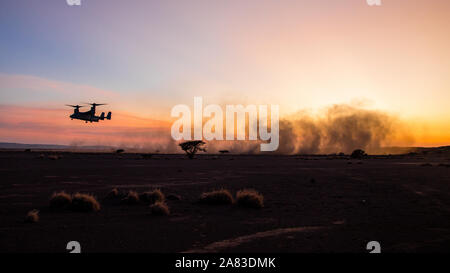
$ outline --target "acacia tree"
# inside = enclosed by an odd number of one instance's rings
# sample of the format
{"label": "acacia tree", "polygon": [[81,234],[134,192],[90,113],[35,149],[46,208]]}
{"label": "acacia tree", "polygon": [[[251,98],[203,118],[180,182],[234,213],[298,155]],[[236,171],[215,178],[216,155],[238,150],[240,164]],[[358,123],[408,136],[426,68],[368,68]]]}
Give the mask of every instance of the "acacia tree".
{"label": "acacia tree", "polygon": [[367,156],[366,152],[363,150],[361,149],[357,149],[353,151],[351,155],[351,158],[356,159],[361,159]]}
{"label": "acacia tree", "polygon": [[179,144],[179,145],[183,151],[185,151],[189,159],[193,159],[195,154],[199,151],[206,152],[206,148],[204,146],[206,143],[200,140],[195,140],[197,141],[187,141]]}

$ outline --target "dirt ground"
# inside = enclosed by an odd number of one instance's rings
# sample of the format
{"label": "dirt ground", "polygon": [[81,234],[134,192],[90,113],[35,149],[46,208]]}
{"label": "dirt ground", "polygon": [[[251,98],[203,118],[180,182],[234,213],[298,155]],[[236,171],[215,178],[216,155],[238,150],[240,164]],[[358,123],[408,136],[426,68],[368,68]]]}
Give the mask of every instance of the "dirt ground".
{"label": "dirt ground", "polygon": [[[450,156],[420,156],[416,155],[371,157],[361,160],[352,160],[344,156],[199,155],[192,161],[181,155],[154,155],[148,159],[136,154],[1,151],[0,159],[0,252],[68,252],[65,245],[70,241],[79,241],[83,252],[329,252],[368,252],[365,247],[369,241],[379,241],[382,252],[450,252]],[[171,216],[155,216],[150,214],[148,205],[124,205],[105,202],[104,198],[112,188],[141,192],[158,187],[166,194],[178,194],[182,200],[167,200]],[[234,195],[238,189],[254,188],[264,195],[264,209],[243,208],[236,205],[214,206],[197,203],[200,193],[221,188],[229,189]],[[63,190],[70,193],[81,192],[94,194],[102,204],[101,211],[92,213],[49,211],[49,199],[53,192]],[[32,209],[40,209],[40,221],[36,223],[24,223],[24,216]]]}

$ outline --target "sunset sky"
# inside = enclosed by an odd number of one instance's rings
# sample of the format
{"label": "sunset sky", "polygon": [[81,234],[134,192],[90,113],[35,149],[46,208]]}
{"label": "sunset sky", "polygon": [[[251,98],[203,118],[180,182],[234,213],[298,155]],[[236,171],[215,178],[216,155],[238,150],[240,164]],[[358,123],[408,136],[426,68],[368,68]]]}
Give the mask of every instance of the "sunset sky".
{"label": "sunset sky", "polygon": [[[193,105],[193,96],[203,96],[205,104],[279,104],[281,116],[287,116],[303,109],[317,110],[335,104],[349,104],[382,111],[399,118],[409,127],[414,140],[408,139],[402,144],[419,146],[450,145],[450,0],[382,0],[382,6],[372,7],[363,0],[156,0],[82,0],[82,6],[68,6],[65,0],[1,0],[0,8],[0,142],[75,144],[114,144],[140,142],[151,143],[170,136],[170,109],[177,104]],[[72,110],[63,105],[94,102],[110,104],[99,110],[113,111],[113,120],[92,124],[70,120],[68,116]]]}

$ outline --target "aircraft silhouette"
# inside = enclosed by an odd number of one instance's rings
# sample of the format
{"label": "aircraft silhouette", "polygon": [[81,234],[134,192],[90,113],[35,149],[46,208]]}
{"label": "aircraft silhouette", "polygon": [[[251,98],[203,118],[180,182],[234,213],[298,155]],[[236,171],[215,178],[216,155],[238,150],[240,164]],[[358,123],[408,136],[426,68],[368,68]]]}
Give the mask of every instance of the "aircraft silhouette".
{"label": "aircraft silhouette", "polygon": [[107,120],[111,120],[111,112],[108,112],[107,116],[105,118],[105,114],[103,111],[99,117],[95,115],[97,105],[98,106],[105,105],[107,104],[88,103],[87,104],[91,105],[91,109],[85,112],[81,112],[78,110],[84,106],[76,105],[65,105],[67,106],[75,108],[73,114],[69,116],[72,120],[75,119],[82,120],[86,122],[99,122],[99,120],[103,120],[106,118]]}

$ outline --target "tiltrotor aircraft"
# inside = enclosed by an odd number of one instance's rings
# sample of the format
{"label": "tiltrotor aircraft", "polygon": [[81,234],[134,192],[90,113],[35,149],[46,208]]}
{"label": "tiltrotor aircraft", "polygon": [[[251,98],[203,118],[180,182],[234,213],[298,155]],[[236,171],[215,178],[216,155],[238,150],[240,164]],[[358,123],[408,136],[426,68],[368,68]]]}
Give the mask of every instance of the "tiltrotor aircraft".
{"label": "tiltrotor aircraft", "polygon": [[108,112],[108,113],[105,118],[105,114],[103,111],[99,117],[95,115],[97,106],[106,105],[106,104],[89,103],[90,106],[91,104],[91,109],[85,112],[81,112],[78,110],[84,106],[76,105],[65,105],[75,108],[73,114],[69,116],[72,120],[75,119],[82,120],[86,122],[100,122],[98,121],[103,120],[106,118],[107,120],[111,120],[111,112]]}

